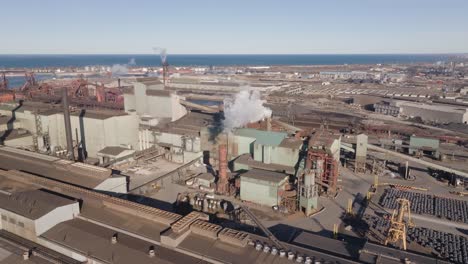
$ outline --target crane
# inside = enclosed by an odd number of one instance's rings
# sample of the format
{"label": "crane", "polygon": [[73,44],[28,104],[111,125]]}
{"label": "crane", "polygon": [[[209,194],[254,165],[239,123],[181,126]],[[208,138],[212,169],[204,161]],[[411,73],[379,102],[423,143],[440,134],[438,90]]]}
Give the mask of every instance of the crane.
{"label": "crane", "polygon": [[[385,246],[389,243],[396,243],[400,240],[402,244],[403,250],[407,250],[406,241],[406,234],[407,226],[414,226],[411,219],[410,208],[410,201],[406,199],[400,198],[396,200],[399,204],[399,208],[394,210],[390,220],[390,225],[389,229],[387,233],[387,237],[385,241]],[[404,219],[406,215],[408,219],[406,223]]]}

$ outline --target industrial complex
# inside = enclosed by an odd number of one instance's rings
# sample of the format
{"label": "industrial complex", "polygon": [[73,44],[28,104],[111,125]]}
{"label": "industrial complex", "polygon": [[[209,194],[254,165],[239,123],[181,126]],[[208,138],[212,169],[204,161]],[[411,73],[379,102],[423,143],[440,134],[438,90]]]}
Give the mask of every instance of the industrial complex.
{"label": "industrial complex", "polygon": [[[152,69],[134,66],[124,75],[113,76],[97,67],[56,69],[5,69],[0,75],[0,263],[308,263],[468,263],[468,103],[466,99],[468,68],[460,61],[443,64],[387,65],[282,66],[171,67],[164,57],[161,67]],[[35,77],[39,73],[70,72],[74,78],[52,78],[38,82]],[[25,74],[25,83],[19,87],[9,87],[8,77]]]}

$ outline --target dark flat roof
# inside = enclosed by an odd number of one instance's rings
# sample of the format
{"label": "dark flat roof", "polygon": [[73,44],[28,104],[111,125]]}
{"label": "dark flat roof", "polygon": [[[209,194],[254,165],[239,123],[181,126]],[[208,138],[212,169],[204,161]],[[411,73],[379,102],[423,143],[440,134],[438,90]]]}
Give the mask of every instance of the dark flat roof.
{"label": "dark flat roof", "polygon": [[264,181],[273,182],[278,184],[282,181],[287,177],[287,175],[283,173],[270,171],[266,170],[256,169],[252,169],[247,172],[241,175],[241,181],[243,177],[244,178],[249,178]]}
{"label": "dark flat roof", "polygon": [[289,148],[292,149],[300,149],[303,143],[304,142],[300,139],[292,138],[284,138],[279,145],[279,147]]}
{"label": "dark flat roof", "polygon": [[45,215],[55,209],[59,207],[71,204],[76,203],[76,201],[69,199],[40,190],[31,190],[15,193],[13,193],[10,195],[4,193],[0,193],[0,208],[4,209],[11,212],[25,217],[34,220],[39,218]]}
{"label": "dark flat roof", "polygon": [[161,96],[168,97],[172,94],[170,93],[172,92],[165,90],[149,89],[146,90],[146,95],[153,96]]}
{"label": "dark flat roof", "polygon": [[55,165],[63,161],[59,158],[27,151],[6,147],[0,147],[0,169],[9,170],[17,170],[39,175],[56,180],[88,188],[94,188],[112,176],[110,173],[107,175],[81,169],[77,167],[66,169],[66,166],[59,170]]}
{"label": "dark flat roof", "polygon": [[[137,264],[170,263],[178,263],[182,264],[189,263],[205,263],[200,260],[164,247],[159,246],[121,233],[117,233],[117,243],[111,244],[111,238],[117,231],[79,219],[75,219],[60,223],[40,236],[52,242],[72,249],[94,258],[108,263],[121,264],[126,264],[133,263]],[[148,252],[149,248],[153,246],[156,254],[155,257],[149,257]]]}
{"label": "dark flat roof", "polygon": [[285,172],[289,174],[294,174],[295,170],[294,167],[271,163],[272,164],[266,164],[262,162],[254,160],[248,153],[242,155],[237,158],[234,162],[246,165],[252,168],[254,168],[271,171],[281,172]]}
{"label": "dark flat roof", "polygon": [[107,146],[99,151],[98,153],[106,155],[116,156],[127,150],[131,150],[126,148],[118,146]]}

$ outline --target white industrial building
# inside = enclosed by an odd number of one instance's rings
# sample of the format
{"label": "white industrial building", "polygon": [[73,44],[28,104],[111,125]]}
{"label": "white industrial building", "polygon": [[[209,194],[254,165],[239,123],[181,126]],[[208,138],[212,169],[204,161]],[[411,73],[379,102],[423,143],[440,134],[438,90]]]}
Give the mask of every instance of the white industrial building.
{"label": "white industrial building", "polygon": [[[98,152],[108,146],[121,146],[136,149],[138,146],[138,134],[139,120],[137,115],[118,112],[101,110],[97,111],[85,110],[71,112],[71,122],[73,142],[75,146],[79,146],[87,153],[87,157],[93,158],[97,158]],[[64,122],[64,115],[61,108],[46,108],[42,105],[33,107],[27,105],[21,106],[14,104],[2,104],[0,108],[0,114],[8,116],[12,116],[14,112],[16,122],[21,123],[20,127],[32,133],[30,137],[22,137],[22,142],[16,142],[14,146],[22,146],[32,150],[36,148],[40,151],[46,151],[49,149],[52,154],[56,154],[62,150],[66,149],[66,135]]]}
{"label": "white industrial building", "polygon": [[66,198],[40,190],[29,190],[24,192],[10,193],[3,191],[0,194],[0,216],[1,214],[0,228],[17,235],[23,237],[33,240],[57,224],[64,221],[71,220],[80,213],[78,201]]}
{"label": "white industrial building", "polygon": [[424,121],[428,122],[443,123],[441,124],[450,123],[462,123],[466,124],[468,121],[468,109],[465,107],[447,105],[435,104],[428,104],[422,103],[401,101],[396,104],[400,107],[400,115],[408,117],[420,117]]}
{"label": "white industrial building", "polygon": [[[133,82],[133,87],[125,89],[124,94],[124,101],[125,111],[128,113],[136,112],[137,115],[145,118],[148,123],[148,120],[165,118],[171,121],[177,120],[186,114],[187,112],[186,108],[179,103],[180,97],[176,94],[167,90],[164,90],[164,84],[157,78],[138,78],[134,84]],[[153,121],[157,124],[159,122]]]}

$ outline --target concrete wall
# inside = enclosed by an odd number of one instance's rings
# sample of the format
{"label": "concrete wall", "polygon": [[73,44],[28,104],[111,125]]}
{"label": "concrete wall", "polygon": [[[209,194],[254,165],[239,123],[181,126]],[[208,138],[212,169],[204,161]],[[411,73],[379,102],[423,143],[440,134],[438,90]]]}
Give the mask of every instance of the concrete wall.
{"label": "concrete wall", "polygon": [[156,133],[156,137],[155,135],[156,140],[155,144],[160,143],[169,144],[174,146],[181,147],[182,147],[183,142],[182,137],[182,135],[167,133],[163,132],[161,133]]}
{"label": "concrete wall", "polygon": [[234,155],[239,156],[243,154],[247,154],[248,153],[252,155],[254,154],[254,143],[256,139],[254,138],[239,136],[236,135],[232,137],[234,142],[233,143],[233,144],[237,144],[237,153],[233,153]]}
{"label": "concrete wall", "polygon": [[124,96],[125,111],[136,110],[137,115],[147,115],[159,118],[171,118],[171,121],[175,121],[185,115],[187,112],[186,108],[179,103],[180,96],[171,93],[169,96],[161,95],[147,95],[146,90],[163,90],[164,88],[163,84],[148,85],[139,82],[133,83],[134,89],[134,95],[126,94]]}
{"label": "concrete wall", "polygon": [[66,221],[71,220],[80,213],[79,204],[77,202],[72,204],[59,207],[56,208],[47,214],[36,220],[35,223],[36,236],[40,235],[59,223]]}
{"label": "concrete wall", "polygon": [[299,149],[294,149],[282,147],[276,147],[254,143],[254,160],[268,164],[278,164],[288,166],[295,166],[298,161],[299,157]]}
{"label": "concrete wall", "polygon": [[134,94],[124,94],[124,106],[125,112],[129,113],[130,112],[134,110],[136,111],[137,104],[136,103],[136,99]]}
{"label": "concrete wall", "polygon": [[282,147],[272,147],[271,158],[271,163],[294,167],[298,161],[299,159],[299,149],[295,149]]}
{"label": "concrete wall", "polygon": [[1,228],[7,231],[17,235],[31,240],[36,237],[36,229],[34,221],[6,210],[0,208],[0,212],[1,216],[0,220],[1,224]]}
{"label": "concrete wall", "polygon": [[104,181],[94,188],[95,190],[99,190],[111,192],[120,193],[127,193],[128,189],[127,180],[125,176],[119,176],[115,177],[109,178]]}

